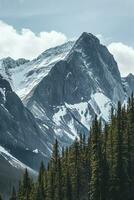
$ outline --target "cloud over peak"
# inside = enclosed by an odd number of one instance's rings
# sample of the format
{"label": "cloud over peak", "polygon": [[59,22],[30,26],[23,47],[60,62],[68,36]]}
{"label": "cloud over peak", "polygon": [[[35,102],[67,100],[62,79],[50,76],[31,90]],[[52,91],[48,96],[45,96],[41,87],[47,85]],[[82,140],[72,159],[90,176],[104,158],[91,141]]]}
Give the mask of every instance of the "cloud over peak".
{"label": "cloud over peak", "polygon": [[122,76],[125,76],[129,74],[129,73],[133,73],[134,75],[134,48],[131,47],[119,42],[115,43],[114,42],[108,45],[108,47],[109,51],[113,54],[115,59],[117,62]]}
{"label": "cloud over peak", "polygon": [[[0,59],[6,57],[11,57],[15,59],[21,58],[32,59],[36,57],[44,51],[52,47],[65,43],[67,39],[66,35],[62,33],[54,31],[55,30],[48,32],[43,31],[38,34],[35,34],[32,30],[23,28],[20,32],[18,31],[12,26],[0,20]],[[117,62],[122,76],[126,76],[130,73],[134,73],[134,48],[131,47],[124,44],[120,42],[113,42],[108,45],[107,46],[110,52],[114,55],[115,59]],[[102,43],[106,44],[108,43],[107,38],[102,38],[104,37],[100,34],[96,36],[101,40]]]}
{"label": "cloud over peak", "polygon": [[22,57],[29,59],[33,59],[45,50],[52,47],[62,44],[67,41],[67,37],[62,33],[54,31],[48,32],[41,32],[38,34],[36,34],[29,29],[23,29],[19,32],[12,26],[7,24],[2,21],[0,21],[0,58],[7,57],[9,56],[15,59]]}

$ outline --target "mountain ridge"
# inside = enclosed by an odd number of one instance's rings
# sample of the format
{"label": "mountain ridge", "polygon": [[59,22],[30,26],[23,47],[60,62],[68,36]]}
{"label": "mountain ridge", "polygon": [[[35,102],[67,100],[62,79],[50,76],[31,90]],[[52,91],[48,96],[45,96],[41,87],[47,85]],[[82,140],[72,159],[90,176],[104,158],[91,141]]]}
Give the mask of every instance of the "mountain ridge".
{"label": "mountain ridge", "polygon": [[116,110],[116,105],[119,100],[124,103],[134,90],[134,75],[131,74],[126,77],[121,78],[118,66],[113,56],[104,45],[101,44],[98,38],[91,34],[84,32],[78,39],[76,42],[70,42],[54,48],[48,49],[35,59],[31,61],[26,61],[22,59],[19,59],[19,67],[11,58],[7,58],[5,64],[1,60],[0,65],[0,118],[1,122],[0,127],[0,145],[11,153],[10,154],[23,163],[35,170],[37,170],[42,159],[47,163],[52,151],[52,145],[57,137],[59,142],[60,148],[70,145],[75,138],[81,133],[88,135],[90,126],[95,115],[104,122],[109,120],[109,114],[112,106]]}

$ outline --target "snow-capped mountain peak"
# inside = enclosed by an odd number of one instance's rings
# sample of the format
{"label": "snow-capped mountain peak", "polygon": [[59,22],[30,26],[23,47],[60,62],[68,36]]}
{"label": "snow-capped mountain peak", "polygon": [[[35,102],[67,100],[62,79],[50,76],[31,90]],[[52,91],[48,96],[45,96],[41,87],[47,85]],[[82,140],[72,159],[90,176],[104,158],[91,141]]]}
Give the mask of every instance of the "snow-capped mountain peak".
{"label": "snow-capped mountain peak", "polygon": [[35,59],[31,61],[30,61],[23,59],[14,60],[10,58],[2,59],[0,63],[0,74],[4,76],[10,83],[13,89],[19,96],[23,101],[27,99],[29,97],[33,90],[42,79],[45,75],[46,76],[51,69],[54,65],[54,64],[60,60],[64,59],[72,47],[74,43],[75,42],[69,42],[59,46],[55,47],[45,51],[39,56]]}
{"label": "snow-capped mountain peak", "polygon": [[109,53],[108,49],[103,45],[100,42],[96,37],[91,34],[87,33],[83,33],[78,39],[73,46],[66,56],[63,60],[56,63],[49,72],[40,82],[35,89],[33,93],[27,102],[27,106],[35,116],[41,120],[53,123],[53,128],[56,134],[59,139],[63,144],[66,140],[70,141],[80,134],[78,133],[83,132],[88,133],[89,128],[92,120],[95,114],[100,118],[106,122],[109,118],[109,113],[111,109],[111,105],[115,107],[116,103],[120,100],[123,102],[126,98],[126,94],[123,87],[121,78],[116,61],[115,61],[113,56]]}
{"label": "snow-capped mountain peak", "polygon": [[29,166],[36,169],[41,164],[39,163],[43,158],[47,163],[52,151],[52,145],[57,137],[60,146],[65,146],[71,144],[74,139],[79,136],[79,133],[84,133],[88,135],[90,126],[94,118],[95,114],[104,122],[109,120],[110,109],[112,105],[115,109],[119,99],[123,104],[134,89],[134,77],[131,73],[128,77],[121,78],[117,63],[106,47],[100,43],[100,42],[96,37],[89,33],[84,32],[78,39],[76,42],[69,42],[57,47],[49,49],[44,52],[35,59],[31,61],[26,61],[22,59],[15,61],[10,58],[2,59],[0,62],[0,119],[1,122],[0,127],[0,145],[4,148],[10,150],[12,156]]}

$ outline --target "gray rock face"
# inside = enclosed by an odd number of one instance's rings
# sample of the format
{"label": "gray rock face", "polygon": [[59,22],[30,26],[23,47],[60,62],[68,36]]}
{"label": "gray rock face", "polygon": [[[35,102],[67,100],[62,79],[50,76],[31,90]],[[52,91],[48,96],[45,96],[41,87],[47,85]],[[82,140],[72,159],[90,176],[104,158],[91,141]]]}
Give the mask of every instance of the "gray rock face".
{"label": "gray rock face", "polygon": [[132,93],[133,92],[134,94],[134,75],[132,74],[130,74],[126,77],[122,78],[122,84],[123,82],[124,89],[126,92],[129,97]]}
{"label": "gray rock face", "polygon": [[[113,57],[105,46],[101,45],[99,41],[96,37],[91,34],[83,33],[73,46],[69,53],[64,60],[57,62],[53,68],[50,71],[42,80],[35,89],[27,104],[28,109],[38,118],[43,121],[47,120],[52,121],[54,125],[55,123],[54,130],[57,136],[63,144],[66,137],[69,141],[76,137],[80,131],[88,133],[89,128],[92,120],[95,114],[96,114],[104,120],[108,118],[109,111],[111,106],[116,104],[120,100],[123,102],[125,98],[125,92],[123,87],[121,78],[119,70],[116,62]],[[107,115],[104,114],[103,110],[107,110]],[[37,108],[40,113],[36,116],[37,112]]]}
{"label": "gray rock face", "polygon": [[[82,74],[86,74],[83,81],[85,83],[83,88],[86,89],[86,94],[89,94],[88,98],[89,100],[90,96],[91,88],[86,88],[88,84],[89,86],[93,88],[93,93],[98,89],[102,90],[106,96],[113,100],[113,101],[117,101],[124,98],[124,92],[122,88],[120,75],[117,64],[113,57],[105,46],[101,45],[99,41],[96,37],[91,34],[85,33],[83,33],[79,39],[76,42],[69,55],[67,59],[69,64],[71,64],[75,69],[76,70],[80,69],[80,73]],[[116,91],[114,90],[118,90],[118,95],[116,95]],[[80,84],[82,83],[82,86],[83,84],[80,80]],[[79,93],[81,94],[81,90]]]}
{"label": "gray rock face", "polygon": [[16,188],[16,189],[18,188],[18,184],[20,180],[21,179],[25,169],[27,167],[28,170],[30,175],[35,179],[37,177],[37,173],[33,170],[29,168],[14,157],[7,151],[2,147],[0,145],[0,193],[2,194],[2,198],[5,200],[8,200],[10,195],[12,191],[12,186],[13,184]]}
{"label": "gray rock face", "polygon": [[[62,47],[56,47],[52,49],[48,50],[43,53],[36,59],[30,62],[23,59],[14,60],[10,58],[2,59],[0,65],[0,81],[0,141],[0,145],[8,151],[15,157],[20,161],[36,170],[38,169],[43,159],[46,164],[51,154],[52,146],[56,137],[55,133],[53,129],[54,123],[49,119],[43,122],[39,119],[35,118],[31,112],[25,107],[20,99],[12,89],[10,83],[13,87],[14,90],[19,86],[17,81],[24,82],[20,85],[22,90],[23,90],[22,86],[28,88],[29,85],[33,85],[31,81],[35,82],[33,74],[37,74],[35,76],[36,80],[39,73],[37,83],[40,82],[42,75],[43,77],[44,70],[50,71],[51,68],[57,60],[65,56],[73,44],[73,42],[69,42],[66,44],[60,46]],[[2,173],[6,180],[6,174]],[[25,75],[21,81],[22,74]],[[68,142],[65,138],[65,142],[68,143]],[[10,164],[9,162],[9,166],[13,168]],[[37,70],[36,66],[39,66]],[[33,67],[34,64],[35,70]],[[31,71],[34,70],[34,73]]]}
{"label": "gray rock face", "polygon": [[23,104],[19,98],[12,90],[9,83],[4,78],[0,77],[0,130],[0,145],[1,145],[6,148],[16,157],[21,161],[26,164],[36,169],[39,167],[41,160],[47,160],[50,153],[49,146],[47,142],[53,141],[53,137],[49,137],[50,133],[49,132],[49,128],[47,129],[44,128],[42,132],[41,127],[34,117],[32,113],[26,108],[25,108]]}
{"label": "gray rock face", "polygon": [[3,64],[5,67],[6,68],[11,69],[9,68],[14,68],[21,65],[26,63],[30,61],[28,60],[27,60],[23,58],[22,58],[15,60],[9,57],[2,59]]}
{"label": "gray rock face", "polygon": [[[43,106],[50,106],[50,105],[54,106],[63,105],[65,102],[69,104],[81,103],[81,97],[85,101],[89,100],[91,96],[91,93],[95,93],[97,91],[103,91],[105,95],[111,99],[116,102],[119,100],[124,98],[124,92],[122,86],[120,74],[116,63],[112,55],[108,51],[106,47],[102,46],[97,38],[91,34],[83,33],[74,46],[65,60],[59,62],[54,66],[50,72],[40,83],[37,87],[33,95],[33,99],[35,99],[42,102]],[[116,89],[119,93],[117,95]]]}
{"label": "gray rock face", "polygon": [[56,63],[60,60],[64,59],[72,47],[74,43],[75,42],[68,42],[64,44],[50,49],[49,49],[45,51],[35,59],[31,61],[28,61],[24,59],[20,59],[16,60],[16,61],[10,58],[8,58],[0,60],[0,74],[6,78],[10,83],[12,87],[12,88],[16,93],[23,101],[23,103],[26,103],[29,98],[38,84],[48,73],[55,64]]}

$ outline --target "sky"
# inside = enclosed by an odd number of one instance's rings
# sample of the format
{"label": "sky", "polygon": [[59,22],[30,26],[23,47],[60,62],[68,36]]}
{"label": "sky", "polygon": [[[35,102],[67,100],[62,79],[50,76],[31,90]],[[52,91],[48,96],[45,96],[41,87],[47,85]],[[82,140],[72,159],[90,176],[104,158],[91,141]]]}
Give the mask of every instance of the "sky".
{"label": "sky", "polygon": [[126,76],[130,72],[134,73],[134,24],[133,26],[134,18],[134,11],[133,13],[134,4],[134,0],[0,0],[0,58],[9,56],[15,59],[22,57],[29,59],[33,59],[46,49],[63,43],[69,40],[76,39],[80,36],[82,32],[90,32],[98,36],[102,42],[107,46],[109,50],[114,56],[120,69],[122,76]]}

